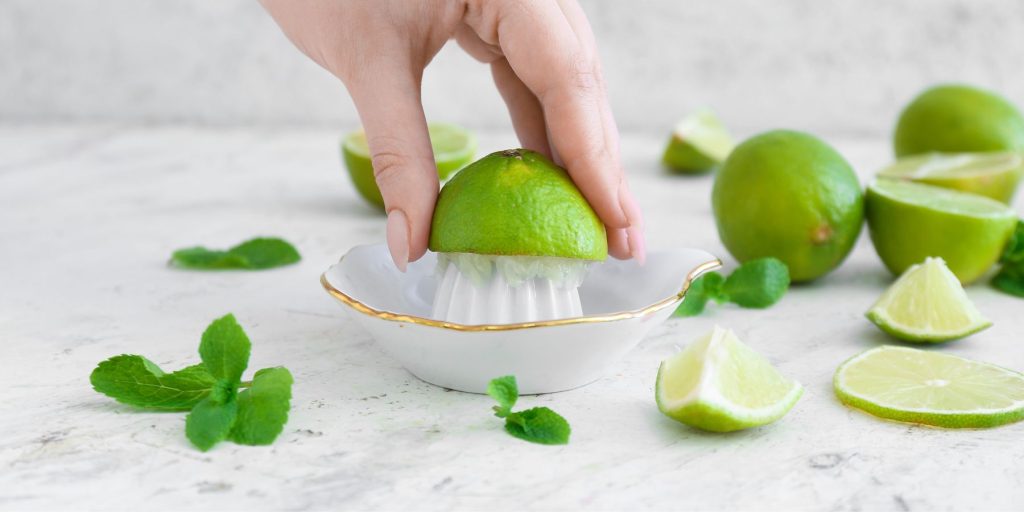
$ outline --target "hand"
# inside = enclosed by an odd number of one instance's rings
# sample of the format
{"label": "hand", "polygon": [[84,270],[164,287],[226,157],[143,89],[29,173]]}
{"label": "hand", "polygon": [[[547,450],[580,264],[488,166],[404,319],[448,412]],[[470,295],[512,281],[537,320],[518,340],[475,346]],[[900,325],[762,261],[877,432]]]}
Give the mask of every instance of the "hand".
{"label": "hand", "polygon": [[367,135],[376,180],[383,196],[387,213],[387,245],[399,269],[425,254],[439,184],[420,97],[423,69],[452,36],[474,58],[490,65],[493,78],[510,112],[513,125],[523,147],[544,153],[565,167],[607,227],[609,253],[618,258],[633,257],[642,262],[645,256],[642,215],[626,184],[619,156],[618,133],[607,99],[594,38],[583,11],[574,0],[260,0],[298,49],[341,80],[352,96]]}

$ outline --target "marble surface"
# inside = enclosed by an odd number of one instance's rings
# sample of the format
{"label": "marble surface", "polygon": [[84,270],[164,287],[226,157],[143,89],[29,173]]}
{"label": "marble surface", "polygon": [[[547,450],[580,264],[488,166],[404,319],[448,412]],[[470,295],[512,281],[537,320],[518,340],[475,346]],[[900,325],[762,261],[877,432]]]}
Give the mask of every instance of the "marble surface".
{"label": "marble surface", "polygon": [[[562,447],[533,446],[505,435],[487,397],[448,391],[417,381],[394,362],[320,289],[317,275],[350,246],[383,239],[383,218],[357,200],[340,166],[334,131],[290,130],[138,129],[102,125],[70,127],[8,126],[0,129],[0,338],[0,510],[63,509],[120,510],[247,509],[535,510],[544,509],[1011,510],[1024,501],[1024,423],[990,430],[947,431],[880,421],[839,405],[831,391],[831,373],[846,357],[889,340],[861,316],[890,281],[864,236],[841,269],[812,285],[796,287],[776,307],[756,311],[714,306],[705,316],[663,323],[603,380],[578,390],[522,399],[521,406],[549,405],[573,423],[572,444]],[[183,436],[183,415],[138,412],[92,392],[86,377],[98,361],[119,353],[141,353],[170,369],[196,362],[199,334],[212,318],[234,311],[254,342],[251,368],[285,364],[296,376],[291,420],[271,447],[241,447],[227,442],[204,454],[193,449]],[[807,388],[803,398],[786,418],[770,426],[727,435],[700,433],[661,416],[652,398],[657,363],[715,324],[726,326]],[[668,177],[657,166],[662,139],[626,134],[622,147],[633,185],[647,214],[652,247],[704,247],[731,262],[717,240],[709,208],[710,177]],[[166,267],[171,250],[196,243],[222,247],[260,233],[293,240],[305,258],[297,266],[257,273],[191,273]],[[968,294],[995,323],[993,328],[941,350],[1024,370],[1022,302],[977,285]],[[888,161],[889,147],[882,138],[832,140],[864,176]],[[516,145],[509,133],[481,134],[485,150]]]}

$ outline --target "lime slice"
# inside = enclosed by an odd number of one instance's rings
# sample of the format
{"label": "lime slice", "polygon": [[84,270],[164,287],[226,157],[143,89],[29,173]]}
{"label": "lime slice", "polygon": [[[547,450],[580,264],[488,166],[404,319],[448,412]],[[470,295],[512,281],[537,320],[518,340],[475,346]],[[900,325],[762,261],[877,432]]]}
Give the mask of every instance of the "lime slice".
{"label": "lime slice", "polygon": [[[442,181],[452,173],[472,161],[476,150],[476,137],[466,129],[452,124],[438,123],[429,123],[428,128],[439,177]],[[357,190],[366,200],[380,208],[384,207],[383,199],[376,184],[365,132],[360,130],[347,134],[342,141],[342,157]]]}
{"label": "lime slice", "polygon": [[937,352],[894,346],[881,346],[864,352],[843,363],[836,371],[833,383],[836,396],[845,404],[886,419],[951,428],[976,428],[997,426],[1024,419],[1024,375],[993,365]]}
{"label": "lime slice", "polygon": [[697,428],[718,432],[726,432],[764,425],[777,420],[786,414],[802,395],[803,389],[800,384],[783,376],[764,358],[738,340],[732,331],[716,326],[711,332],[674,356],[662,362],[657,376],[656,401],[661,412],[678,421]]}
{"label": "lime slice", "polygon": [[980,277],[998,260],[1016,225],[1016,213],[1008,206],[990,198],[902,180],[878,179],[868,186],[865,205],[865,211],[872,240],[877,253],[891,272],[898,275],[929,257],[941,257],[961,282],[966,284]]}
{"label": "lime slice", "polygon": [[1024,172],[1024,156],[1015,152],[998,153],[928,154],[901,159],[892,165],[879,172],[879,176],[914,181],[986,196],[1008,204],[1010,203]]}
{"label": "lime slice", "polygon": [[961,338],[990,327],[992,323],[981,315],[969,299],[957,278],[947,267],[941,258],[927,258],[923,263],[912,266],[884,293],[865,316],[884,331],[901,340],[925,342],[938,342]]}
{"label": "lime slice", "polygon": [[735,146],[735,142],[715,114],[710,110],[702,109],[678,123],[674,129],[663,157],[663,161],[670,169],[683,173],[699,173],[708,171],[723,162]]}

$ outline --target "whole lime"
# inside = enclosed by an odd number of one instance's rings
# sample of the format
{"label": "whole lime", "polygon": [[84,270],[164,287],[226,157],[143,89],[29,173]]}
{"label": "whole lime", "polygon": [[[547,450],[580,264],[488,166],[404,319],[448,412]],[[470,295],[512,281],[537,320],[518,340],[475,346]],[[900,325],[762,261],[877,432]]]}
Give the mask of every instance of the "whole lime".
{"label": "whole lime", "polygon": [[795,131],[777,130],[754,136],[736,147],[724,163],[715,180],[712,193],[713,210],[721,240],[732,255],[741,262],[764,257],[775,257],[787,264],[793,281],[808,281],[824,275],[839,265],[851,250],[860,232],[863,218],[862,191],[856,175],[844,158],[826,143],[811,135]]}
{"label": "whole lime", "polygon": [[578,189],[567,172],[539,153],[523,149],[512,149],[493,153],[465,167],[441,189],[434,212],[429,247],[432,251],[438,252],[525,256],[548,256],[602,261],[607,255],[607,239],[604,225]]}
{"label": "whole lime", "polygon": [[949,84],[936,86],[925,91],[915,98],[901,113],[894,135],[894,149],[897,157],[932,152],[957,153],[965,152],[1014,151],[1024,150],[1024,117],[1014,105],[995,93],[966,85]]}

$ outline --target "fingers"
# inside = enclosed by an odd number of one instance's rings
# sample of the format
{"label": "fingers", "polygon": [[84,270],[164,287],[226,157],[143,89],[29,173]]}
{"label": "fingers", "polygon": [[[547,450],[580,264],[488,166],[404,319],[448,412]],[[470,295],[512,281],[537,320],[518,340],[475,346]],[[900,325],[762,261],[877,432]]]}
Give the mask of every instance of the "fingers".
{"label": "fingers", "polygon": [[492,76],[498,89],[508,108],[515,131],[523,147],[543,154],[549,157],[553,156],[550,146],[542,107],[537,98],[516,75],[506,59],[502,57],[491,63]]}
{"label": "fingers", "polygon": [[420,98],[420,80],[406,69],[383,73],[368,73],[365,80],[349,86],[367,136],[376,182],[381,191],[387,213],[387,244],[396,266],[404,272],[409,261],[415,261],[427,251],[432,214],[438,193],[439,183],[427,126]]}

